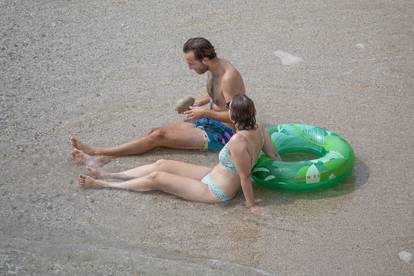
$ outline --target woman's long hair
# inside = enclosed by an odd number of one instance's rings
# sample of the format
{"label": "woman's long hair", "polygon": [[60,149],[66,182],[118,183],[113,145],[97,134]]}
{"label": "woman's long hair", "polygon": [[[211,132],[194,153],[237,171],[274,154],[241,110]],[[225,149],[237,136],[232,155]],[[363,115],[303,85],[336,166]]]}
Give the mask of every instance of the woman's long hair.
{"label": "woman's long hair", "polygon": [[230,106],[231,115],[231,119],[234,123],[237,130],[250,130],[256,128],[256,120],[255,116],[256,114],[256,110],[253,102],[248,96],[244,95],[236,95],[232,100]]}

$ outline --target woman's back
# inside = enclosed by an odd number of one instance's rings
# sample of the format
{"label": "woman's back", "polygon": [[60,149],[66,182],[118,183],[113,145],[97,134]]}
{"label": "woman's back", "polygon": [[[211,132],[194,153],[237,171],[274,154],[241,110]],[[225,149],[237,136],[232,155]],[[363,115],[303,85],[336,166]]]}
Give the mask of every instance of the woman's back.
{"label": "woman's back", "polygon": [[[248,166],[243,170],[249,170],[243,174],[250,174],[250,171],[256,162],[263,146],[264,140],[263,131],[263,127],[259,125],[254,129],[250,130],[243,130],[236,133],[219,153],[219,162],[210,173],[211,177],[226,194],[233,194],[240,188],[240,178],[239,173],[236,168],[241,158],[244,162],[248,162]],[[239,154],[240,151],[243,154]]]}
{"label": "woman's back", "polygon": [[262,126],[258,124],[254,130],[247,130],[239,131],[236,135],[240,135],[246,140],[247,144],[247,151],[250,157],[251,162],[251,166],[250,169],[253,167],[256,162],[263,147],[264,143],[264,135],[263,128]]}

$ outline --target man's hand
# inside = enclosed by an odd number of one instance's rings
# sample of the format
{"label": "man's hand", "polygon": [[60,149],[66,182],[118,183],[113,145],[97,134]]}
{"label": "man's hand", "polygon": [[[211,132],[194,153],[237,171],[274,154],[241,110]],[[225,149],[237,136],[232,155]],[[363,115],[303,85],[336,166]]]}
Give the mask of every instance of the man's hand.
{"label": "man's hand", "polygon": [[200,107],[206,104],[201,101],[196,100],[192,106],[190,107]]}
{"label": "man's hand", "polygon": [[190,109],[184,112],[184,113],[187,117],[186,116],[186,121],[193,121],[193,122],[204,117],[205,117],[206,110],[204,108],[193,106],[189,106]]}

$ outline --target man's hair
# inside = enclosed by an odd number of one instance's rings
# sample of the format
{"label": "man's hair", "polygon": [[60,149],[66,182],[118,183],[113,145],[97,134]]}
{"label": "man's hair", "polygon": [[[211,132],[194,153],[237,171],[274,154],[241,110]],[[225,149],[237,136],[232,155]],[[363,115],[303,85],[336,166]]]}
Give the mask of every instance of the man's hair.
{"label": "man's hair", "polygon": [[210,59],[214,59],[217,56],[215,50],[213,46],[207,39],[200,37],[193,37],[195,38],[191,38],[184,44],[183,49],[183,53],[187,53],[191,51],[193,52],[196,59],[200,61],[204,58],[206,57]]}
{"label": "man's hair", "polygon": [[255,116],[256,114],[256,110],[253,102],[248,96],[244,95],[237,95],[233,97],[230,105],[231,115],[231,120],[235,122],[235,127],[236,125],[237,130],[248,130],[256,128],[256,120]]}

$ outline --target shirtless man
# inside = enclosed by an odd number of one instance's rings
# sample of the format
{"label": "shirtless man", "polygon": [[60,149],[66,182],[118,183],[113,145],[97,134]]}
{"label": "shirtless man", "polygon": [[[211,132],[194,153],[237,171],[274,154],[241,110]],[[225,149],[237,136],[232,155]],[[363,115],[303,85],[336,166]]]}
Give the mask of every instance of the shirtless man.
{"label": "shirtless man", "polygon": [[[206,38],[196,37],[188,40],[183,47],[184,56],[189,68],[200,74],[208,73],[207,88],[207,92],[194,103],[188,110],[183,113],[187,115],[187,122],[179,122],[147,130],[144,135],[124,144],[112,147],[97,147],[84,144],[72,137],[70,139],[72,146],[72,156],[75,161],[85,161],[85,154],[105,158],[113,156],[139,155],[158,147],[162,147],[180,149],[199,149],[220,150],[228,141],[233,134],[235,128],[230,119],[227,105],[235,95],[240,95],[245,93],[245,87],[241,75],[234,66],[222,58],[218,58],[212,45]],[[211,108],[207,109],[200,107],[209,103]]]}

